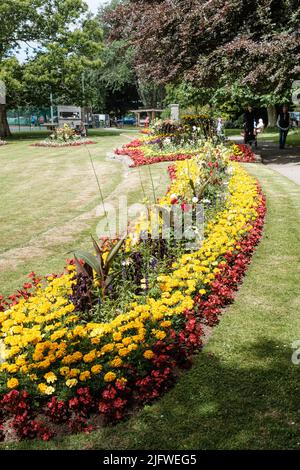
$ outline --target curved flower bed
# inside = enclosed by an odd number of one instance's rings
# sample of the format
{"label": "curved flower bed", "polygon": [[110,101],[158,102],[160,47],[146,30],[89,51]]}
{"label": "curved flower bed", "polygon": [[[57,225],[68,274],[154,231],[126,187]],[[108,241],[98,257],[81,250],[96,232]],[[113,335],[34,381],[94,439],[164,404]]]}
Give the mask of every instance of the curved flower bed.
{"label": "curved flower bed", "polygon": [[[247,268],[253,251],[261,236],[265,211],[265,200],[256,181],[251,177],[236,163],[232,163],[232,175],[229,182],[226,206],[207,226],[206,237],[200,249],[184,255],[174,264],[169,274],[159,276],[160,296],[156,298],[146,297],[142,303],[135,302],[130,305],[126,314],[119,315],[109,323],[83,323],[70,299],[75,281],[74,276],[75,266],[71,263],[61,277],[49,276],[44,288],[32,272],[35,287],[30,295],[25,288],[24,295],[14,300],[12,305],[0,314],[0,336],[2,340],[0,374],[0,395],[1,399],[0,434],[3,440],[13,431],[19,439],[37,437],[48,440],[55,433],[89,431],[96,417],[111,421],[122,419],[133,405],[149,402],[164,393],[175,381],[178,367],[187,365],[193,353],[201,348],[203,334],[203,324],[214,325],[218,321],[222,307],[231,302]],[[174,181],[170,190],[184,193],[186,175],[182,175],[182,161],[170,170]]]}
{"label": "curved flower bed", "polygon": [[[130,167],[134,167],[168,161],[177,161],[189,159],[198,153],[198,152],[194,150],[174,151],[174,153],[169,153],[164,151],[156,152],[151,149],[151,144],[160,139],[162,136],[151,136],[141,139],[135,139],[128,144],[123,145],[122,149],[115,149],[115,155],[127,155],[134,161]],[[230,147],[232,154],[229,158],[233,161],[245,163],[252,163],[256,161],[255,156],[251,148],[244,144],[232,144]]]}
{"label": "curved flower bed", "polygon": [[50,148],[57,147],[78,147],[76,146],[95,144],[96,142],[92,140],[85,139],[77,140],[66,142],[48,141],[36,142],[38,143],[31,144],[31,146],[36,147],[52,147]]}

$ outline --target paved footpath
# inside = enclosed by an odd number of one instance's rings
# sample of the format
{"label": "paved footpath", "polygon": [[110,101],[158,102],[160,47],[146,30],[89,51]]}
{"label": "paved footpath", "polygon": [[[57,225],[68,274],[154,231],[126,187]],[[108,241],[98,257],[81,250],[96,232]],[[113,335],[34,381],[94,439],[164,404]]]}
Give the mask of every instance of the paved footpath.
{"label": "paved footpath", "polygon": [[[290,179],[299,185],[300,185],[300,147],[290,147],[288,146],[284,149],[279,149],[278,145],[271,141],[259,141],[259,144],[257,150],[253,150],[262,157],[262,163],[264,164]],[[229,137],[230,140],[234,140],[239,143],[242,143],[242,139],[235,137]]]}

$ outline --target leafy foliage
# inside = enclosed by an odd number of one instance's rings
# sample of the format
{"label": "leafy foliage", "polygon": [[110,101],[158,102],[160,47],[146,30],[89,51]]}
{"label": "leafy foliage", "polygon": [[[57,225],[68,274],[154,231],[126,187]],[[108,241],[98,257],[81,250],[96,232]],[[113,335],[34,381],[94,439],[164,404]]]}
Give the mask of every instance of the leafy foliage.
{"label": "leafy foliage", "polygon": [[[104,299],[108,288],[111,284],[113,279],[110,273],[112,264],[123,244],[127,235],[122,237],[108,249],[106,245],[99,245],[96,240],[92,237],[93,244],[96,255],[83,251],[76,251],[74,255],[75,262],[78,272],[91,279],[95,277],[96,283],[99,283],[102,296]],[[84,261],[83,266],[80,262],[79,259]]]}
{"label": "leafy foliage", "polygon": [[131,0],[118,6],[110,15],[112,38],[125,37],[134,45],[136,52],[136,68],[149,79],[163,83],[176,82],[183,79],[210,88],[227,87],[229,91],[233,83],[240,87],[247,86],[258,93],[275,95],[276,99],[282,95],[299,73],[299,17],[300,13],[299,2],[295,0],[280,1],[276,0],[251,1],[247,0],[212,0],[208,1],[198,0],[175,0],[171,2],[167,0],[155,0],[150,3],[144,0]]}

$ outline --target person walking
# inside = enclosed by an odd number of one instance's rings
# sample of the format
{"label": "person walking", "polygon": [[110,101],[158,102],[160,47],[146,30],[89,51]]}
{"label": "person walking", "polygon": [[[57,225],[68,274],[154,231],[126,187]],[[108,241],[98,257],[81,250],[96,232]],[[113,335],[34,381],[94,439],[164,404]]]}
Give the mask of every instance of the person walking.
{"label": "person walking", "polygon": [[277,126],[279,129],[279,148],[284,150],[285,146],[286,140],[290,125],[290,116],[288,110],[288,106],[284,105],[281,112],[279,113],[277,121]]}
{"label": "person walking", "polygon": [[256,131],[258,135],[259,134],[263,132],[264,130],[264,128],[265,126],[262,118],[260,118],[258,123],[256,127]]}
{"label": "person walking", "polygon": [[217,121],[216,132],[219,137],[221,137],[223,134],[223,121],[221,117],[218,117]]}
{"label": "person walking", "polygon": [[246,144],[250,144],[250,145],[254,142],[255,142],[254,128],[255,124],[255,117],[254,112],[252,106],[248,106],[246,111],[244,115],[244,143]]}
{"label": "person walking", "polygon": [[148,115],[147,115],[146,119],[145,117],[144,126],[146,128],[148,128],[150,123],[150,119]]}

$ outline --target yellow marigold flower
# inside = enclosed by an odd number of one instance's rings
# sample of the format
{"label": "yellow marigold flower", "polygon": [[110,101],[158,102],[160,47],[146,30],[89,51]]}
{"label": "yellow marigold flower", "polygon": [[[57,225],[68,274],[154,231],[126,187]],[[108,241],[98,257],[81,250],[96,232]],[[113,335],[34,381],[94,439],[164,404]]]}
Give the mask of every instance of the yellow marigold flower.
{"label": "yellow marigold flower", "polygon": [[68,375],[70,369],[69,368],[69,367],[64,366],[66,367],[61,367],[60,369],[60,373],[63,377],[64,376]]}
{"label": "yellow marigold flower", "polygon": [[78,380],[76,379],[68,379],[66,382],[67,387],[71,388],[77,385],[78,384]]}
{"label": "yellow marigold flower", "polygon": [[17,388],[19,384],[19,383],[18,379],[14,378],[7,380],[7,387],[11,389]]}
{"label": "yellow marigold flower", "polygon": [[127,337],[123,339],[122,342],[125,346],[128,346],[130,343],[131,345],[132,339],[129,337]]}
{"label": "yellow marigold flower", "polygon": [[85,363],[89,363],[94,361],[96,357],[96,350],[93,350],[83,356],[83,359]]}
{"label": "yellow marigold flower", "polygon": [[122,359],[118,357],[114,358],[110,363],[110,365],[113,367],[120,367],[123,363]]}
{"label": "yellow marigold flower", "polygon": [[160,340],[162,340],[166,337],[166,333],[163,331],[157,331],[155,335],[156,338]]}
{"label": "yellow marigold flower", "polygon": [[98,345],[100,343],[100,339],[98,338],[93,338],[92,337],[91,342],[93,345]]}
{"label": "yellow marigold flower", "polygon": [[44,377],[47,383],[53,383],[57,380],[57,376],[53,373],[51,372],[49,372],[45,374]]}
{"label": "yellow marigold flower", "polygon": [[117,381],[121,383],[122,384],[123,384],[127,383],[127,379],[123,377],[122,377],[117,380]]}
{"label": "yellow marigold flower", "polygon": [[82,353],[78,351],[70,355],[64,357],[62,361],[63,364],[70,364],[75,363],[81,361],[82,357]]}
{"label": "yellow marigold flower", "polygon": [[67,374],[69,378],[77,377],[80,373],[80,369],[73,368],[71,369],[70,370],[68,374]]}
{"label": "yellow marigold flower", "polygon": [[86,380],[90,379],[91,376],[89,371],[85,371],[83,372],[79,375],[80,382],[81,381],[88,381]]}
{"label": "yellow marigold flower", "polygon": [[122,340],[122,334],[120,332],[117,332],[113,333],[113,340],[116,342],[118,342]]}
{"label": "yellow marigold flower", "polygon": [[15,364],[7,364],[6,368],[7,372],[12,373],[16,373],[18,370],[19,369],[17,365]]}
{"label": "yellow marigold flower", "polygon": [[113,372],[109,372],[104,375],[104,381],[107,382],[113,382],[116,378],[116,374]]}
{"label": "yellow marigold flower", "polygon": [[120,353],[118,354],[122,357],[125,357],[129,354],[129,350],[126,348],[121,348],[118,353]]}
{"label": "yellow marigold flower", "polygon": [[24,357],[22,356],[20,356],[16,359],[15,364],[18,366],[24,366],[26,363],[26,361]]}
{"label": "yellow marigold flower", "polygon": [[170,327],[171,325],[171,321],[167,320],[165,320],[160,323],[161,327],[166,328]]}
{"label": "yellow marigold flower", "polygon": [[85,328],[83,326],[79,325],[78,325],[74,328],[73,333],[74,336],[83,337],[87,334]]}
{"label": "yellow marigold flower", "polygon": [[112,352],[114,348],[114,344],[110,343],[109,343],[105,345],[101,348],[101,352],[105,353],[108,352]]}
{"label": "yellow marigold flower", "polygon": [[207,289],[200,289],[199,292],[201,295],[205,295],[207,291],[205,290]]}
{"label": "yellow marigold flower", "polygon": [[153,358],[154,357],[154,353],[150,350],[146,350],[143,354],[144,358],[149,359],[149,360]]}
{"label": "yellow marigold flower", "polygon": [[52,341],[56,341],[56,340],[61,338],[64,337],[67,331],[67,329],[65,328],[60,330],[59,330],[53,333],[50,337]]}
{"label": "yellow marigold flower", "polygon": [[95,373],[95,375],[100,373],[102,369],[102,366],[97,364],[97,365],[92,366],[91,371],[94,375]]}
{"label": "yellow marigold flower", "polygon": [[76,270],[76,266],[74,265],[68,265],[67,268],[68,271],[71,272],[75,271]]}
{"label": "yellow marigold flower", "polygon": [[55,392],[55,388],[44,383],[40,383],[39,385],[38,383],[38,388],[40,392],[44,394],[49,395],[53,394]]}

